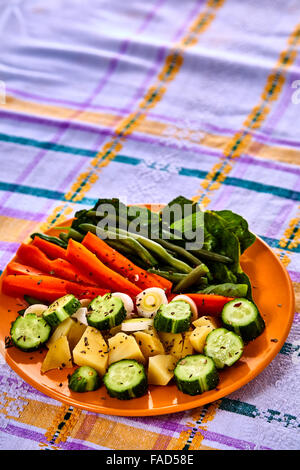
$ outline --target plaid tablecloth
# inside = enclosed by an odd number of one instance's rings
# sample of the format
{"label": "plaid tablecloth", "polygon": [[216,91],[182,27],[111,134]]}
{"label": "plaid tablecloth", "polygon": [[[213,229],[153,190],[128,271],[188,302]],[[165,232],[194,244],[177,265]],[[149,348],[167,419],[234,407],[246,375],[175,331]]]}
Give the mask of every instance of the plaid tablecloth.
{"label": "plaid tablecloth", "polygon": [[[28,234],[69,217],[78,209],[90,206],[99,197],[118,197],[128,203],[165,202],[180,194],[197,199],[209,209],[229,208],[245,216],[252,230],[269,244],[287,267],[296,291],[300,292],[300,232],[299,219],[300,181],[300,5],[299,0],[152,0],[145,2],[134,0],[50,0],[0,0],[1,61],[0,68],[0,146],[1,150],[0,179],[0,269],[4,268]],[[299,313],[296,313],[291,331],[280,353],[258,377],[231,395],[201,408],[176,414],[145,418],[123,418],[86,412],[57,402],[31,388],[0,359],[0,449],[144,449],[250,449],[299,449]]]}

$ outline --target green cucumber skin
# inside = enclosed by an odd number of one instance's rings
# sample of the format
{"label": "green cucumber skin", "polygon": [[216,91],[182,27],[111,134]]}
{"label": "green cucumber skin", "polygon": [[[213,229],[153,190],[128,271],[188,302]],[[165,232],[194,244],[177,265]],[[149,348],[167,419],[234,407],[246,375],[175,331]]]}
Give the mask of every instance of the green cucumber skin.
{"label": "green cucumber skin", "polygon": [[[192,314],[191,309],[189,315],[184,318],[177,319],[174,314],[174,319],[164,315],[164,308],[168,308],[173,303],[171,302],[166,306],[162,305],[158,310],[154,318],[154,328],[158,331],[172,333],[179,333],[184,332],[189,330]],[[174,301],[174,304],[178,303],[182,301]]]}
{"label": "green cucumber skin", "polygon": [[204,391],[200,383],[198,380],[190,381],[182,381],[177,378],[176,376],[175,381],[175,382],[178,388],[182,393],[187,394],[193,396],[201,394],[207,391],[215,389],[219,383],[219,375],[214,372],[209,373],[206,378],[207,383],[207,387]]}
{"label": "green cucumber skin", "polygon": [[159,312],[158,311],[154,318],[154,328],[158,331],[172,333],[179,333],[184,332],[189,330],[190,324],[190,318],[188,319],[184,319],[173,321],[170,319],[166,318]]}
{"label": "green cucumber skin", "polygon": [[[110,293],[103,296],[99,296],[92,300],[89,306],[89,310],[87,316],[87,321],[89,325],[99,330],[108,330],[120,324],[126,319],[127,313],[125,307],[123,303],[120,299],[111,297]],[[98,310],[106,301],[110,301],[112,298],[114,302],[119,302],[119,309],[115,312],[108,312],[107,316],[103,318],[103,314],[99,313]],[[111,305],[107,308],[113,308],[113,305]]]}
{"label": "green cucumber skin", "polygon": [[49,309],[56,303],[58,304],[58,308],[52,312],[47,310],[43,313],[43,317],[47,322],[50,326],[54,327],[58,325],[63,321],[76,312],[81,306],[80,301],[76,297],[69,293],[68,298],[68,303],[64,306],[60,306],[58,303],[62,301],[63,297],[58,299],[47,308]]}
{"label": "green cucumber skin", "polygon": [[141,364],[134,360],[129,361],[133,364],[137,364],[142,372],[140,375],[140,380],[138,384],[129,389],[121,391],[116,390],[112,388],[109,382],[109,374],[110,370],[115,364],[119,364],[123,362],[126,363],[130,360],[124,359],[110,365],[106,373],[103,378],[103,382],[106,388],[108,395],[112,397],[112,398],[116,398],[120,400],[129,400],[134,398],[138,398],[147,394],[148,390],[148,381],[146,373],[143,367],[141,369]]}
{"label": "green cucumber skin", "polygon": [[234,332],[240,336],[245,343],[247,343],[257,338],[264,331],[265,327],[265,322],[260,313],[256,305],[252,302],[248,300],[253,306],[253,308],[256,312],[256,318],[251,322],[246,325],[238,326],[233,324],[232,322],[225,318],[226,310],[232,305],[240,301],[242,302],[247,300],[242,298],[238,298],[231,301],[226,304],[225,305],[222,312],[221,317],[223,325],[228,329]]}
{"label": "green cucumber skin", "polygon": [[[197,378],[193,380],[184,380],[179,377],[176,370],[177,365],[183,360],[181,359],[179,360],[174,370],[174,380],[178,389],[183,393],[193,396],[201,394],[206,391],[212,390],[218,386],[220,379],[217,369],[212,359],[210,358],[206,358],[211,361],[212,369],[205,377],[205,385]],[[188,359],[189,357],[193,357],[191,354],[182,359]]]}
{"label": "green cucumber skin", "polygon": [[[11,325],[10,332],[11,338],[14,346],[24,352],[31,352],[37,350],[45,344],[48,340],[50,336],[51,332],[51,328],[49,324],[42,318],[44,317],[39,317],[35,314],[31,314],[26,316],[31,318],[36,317],[38,323],[40,323],[43,329],[44,334],[42,338],[41,336],[38,337],[35,345],[27,347],[27,346],[21,344],[15,336],[17,327],[19,323],[26,322],[26,317],[19,316]],[[28,317],[27,320],[28,322]]]}
{"label": "green cucumber skin", "polygon": [[[210,332],[207,337],[204,349],[204,354],[208,357],[209,357],[214,361],[217,368],[218,369],[223,369],[225,366],[230,367],[240,359],[243,353],[244,347],[244,343],[241,337],[241,336],[234,332],[234,331],[223,328],[219,328]],[[239,354],[234,354],[233,358],[226,362],[230,362],[230,364],[225,362],[222,363],[217,356],[217,354],[210,345],[210,341],[219,330],[224,330],[224,334],[236,335],[236,341],[238,341],[240,345],[241,349]]]}
{"label": "green cucumber skin", "polygon": [[[69,377],[68,382],[69,388],[73,391],[81,393],[90,391],[94,391],[100,388],[101,384],[101,380],[96,370],[90,367],[86,366],[81,366]],[[87,379],[86,375],[90,375]]]}
{"label": "green cucumber skin", "polygon": [[124,307],[113,317],[108,316],[107,318],[103,319],[104,318],[99,319],[96,311],[90,312],[87,315],[87,321],[89,325],[99,330],[108,330],[122,323],[126,318],[127,312],[126,314],[126,310]]}

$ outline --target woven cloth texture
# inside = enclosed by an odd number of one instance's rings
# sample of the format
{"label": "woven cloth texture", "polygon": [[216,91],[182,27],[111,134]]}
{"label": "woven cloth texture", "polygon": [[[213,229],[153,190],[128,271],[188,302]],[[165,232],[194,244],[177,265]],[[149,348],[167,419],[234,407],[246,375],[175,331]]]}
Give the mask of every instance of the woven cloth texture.
{"label": "woven cloth texture", "polygon": [[117,197],[128,203],[166,203],[179,194],[199,200],[207,209],[232,209],[246,217],[252,231],[264,239],[288,269],[297,296],[296,311],[290,334],[276,358],[251,382],[225,398],[193,410],[156,417],[127,418],[90,413],[53,400],[26,383],[0,358],[0,448],[45,450],[131,449],[182,450],[223,449],[228,450],[299,449],[299,361],[300,223],[299,212],[300,190],[300,138],[299,127],[300,105],[300,0],[149,0],[145,2],[137,0],[52,0],[46,3],[39,0],[0,0],[1,49],[0,70],[0,208],[0,270],[4,269],[22,241],[32,232],[49,227],[72,216],[77,209],[91,206],[100,197]]}

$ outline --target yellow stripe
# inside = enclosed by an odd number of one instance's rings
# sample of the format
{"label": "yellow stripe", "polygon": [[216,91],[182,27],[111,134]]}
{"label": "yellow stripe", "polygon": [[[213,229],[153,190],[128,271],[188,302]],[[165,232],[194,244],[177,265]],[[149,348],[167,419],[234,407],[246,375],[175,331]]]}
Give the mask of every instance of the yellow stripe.
{"label": "yellow stripe", "polygon": [[29,234],[34,232],[38,224],[37,222],[29,221],[23,219],[11,218],[13,217],[0,216],[0,240],[6,242],[14,242],[21,243]]}
{"label": "yellow stripe", "polygon": [[[175,78],[183,62],[183,53],[186,48],[194,45],[196,38],[208,28],[214,18],[216,10],[224,3],[224,0],[208,0],[204,11],[191,25],[187,33],[179,43],[175,45],[172,52],[166,59],[163,67],[157,78],[156,84],[149,89],[139,104],[137,110],[133,113],[121,120],[119,124],[114,130],[116,136],[107,142],[92,161],[87,171],[79,175],[77,179],[72,186],[70,191],[64,197],[71,202],[76,202],[82,199],[87,192],[97,180],[100,172],[103,167],[107,166],[110,162],[122,148],[127,135],[131,134],[145,118],[147,113],[164,95],[166,91],[166,84]],[[56,223],[65,218],[72,211],[71,204],[67,203],[54,211],[54,213],[50,215],[45,223],[41,225],[40,230],[46,230]]]}
{"label": "yellow stripe", "polygon": [[253,108],[243,123],[243,128],[231,138],[223,153],[223,157],[214,166],[202,183],[200,191],[195,195],[193,199],[200,202],[205,206],[209,204],[210,200],[208,194],[212,191],[218,190],[228,174],[232,169],[235,159],[239,158],[250,146],[252,142],[252,137],[249,133],[251,130],[260,128],[270,111],[271,105],[278,97],[285,81],[285,72],[295,60],[297,55],[296,47],[300,44],[300,23],[288,39],[288,48],[281,53],[273,71],[268,78],[260,99],[259,104]]}

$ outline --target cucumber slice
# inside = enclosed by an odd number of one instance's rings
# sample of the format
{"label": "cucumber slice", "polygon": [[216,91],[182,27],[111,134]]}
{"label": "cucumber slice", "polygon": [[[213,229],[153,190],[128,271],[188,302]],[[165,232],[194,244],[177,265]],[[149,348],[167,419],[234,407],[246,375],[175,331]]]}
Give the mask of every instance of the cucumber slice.
{"label": "cucumber slice", "polygon": [[244,342],[247,342],[253,340],[261,334],[265,327],[265,323],[254,303],[244,298],[238,298],[225,304],[221,315],[222,321],[225,327],[241,336]]}
{"label": "cucumber slice", "polygon": [[154,318],[154,328],[158,331],[174,333],[178,333],[189,330],[192,315],[191,306],[185,301],[179,300],[170,302],[166,305],[161,305],[157,313]]}
{"label": "cucumber slice", "polygon": [[95,369],[89,366],[81,366],[75,370],[73,374],[69,377],[68,382],[69,388],[74,391],[82,393],[83,392],[93,391],[98,389],[100,387],[101,383],[100,377]]}
{"label": "cucumber slice", "polygon": [[43,312],[43,318],[52,326],[56,326],[74,313],[75,313],[77,309],[81,307],[79,300],[75,296],[71,294],[67,294],[54,302]]}
{"label": "cucumber slice", "polygon": [[51,330],[51,326],[46,322],[44,318],[33,313],[24,316],[20,316],[12,323],[10,331],[11,336],[13,344],[18,348],[23,351],[33,351],[37,349],[45,343],[46,343],[50,336]]}
{"label": "cucumber slice", "polygon": [[196,395],[215,388],[219,382],[219,375],[213,360],[205,355],[199,354],[197,355],[189,355],[179,360],[174,370],[174,380],[179,390],[188,395]]}
{"label": "cucumber slice", "polygon": [[119,297],[115,297],[108,293],[103,296],[98,296],[90,303],[89,308],[87,315],[87,319],[88,325],[92,326],[99,330],[107,330],[112,328],[122,323],[122,322],[126,317],[127,312],[126,311],[123,300]]}
{"label": "cucumber slice", "polygon": [[217,328],[209,333],[206,339],[206,343],[204,349],[204,354],[209,357],[213,360],[217,368],[221,369],[225,366],[231,366],[242,356],[244,345],[243,341],[241,337],[235,333],[224,328]]}
{"label": "cucumber slice", "polygon": [[139,397],[147,393],[148,385],[147,377],[145,371],[144,366],[135,360],[124,359],[110,365],[103,379],[103,381],[109,395],[122,400],[126,400]]}
{"label": "cucumber slice", "polygon": [[121,326],[121,330],[125,332],[133,332],[146,330],[153,326],[153,321],[152,319],[144,318],[132,318],[134,319],[129,319],[122,322]]}

